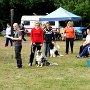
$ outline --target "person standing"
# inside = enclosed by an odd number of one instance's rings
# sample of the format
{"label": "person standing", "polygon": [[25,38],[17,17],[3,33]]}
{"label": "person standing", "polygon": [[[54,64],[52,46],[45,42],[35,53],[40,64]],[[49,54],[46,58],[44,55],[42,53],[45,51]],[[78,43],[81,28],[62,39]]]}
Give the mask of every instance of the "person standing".
{"label": "person standing", "polygon": [[49,45],[53,42],[51,41],[55,41],[55,38],[54,33],[49,22],[47,22],[45,27],[44,30],[44,44],[45,54],[46,58],[48,56],[50,56],[50,50]]}
{"label": "person standing", "polygon": [[43,30],[40,26],[40,22],[38,21],[35,22],[35,26],[36,27],[32,28],[30,35],[31,45],[31,51],[30,55],[29,66],[32,66],[33,61],[36,48],[37,50],[41,50],[41,46],[43,45],[43,39],[44,35]]}
{"label": "person standing", "polygon": [[71,52],[72,53],[73,53],[73,49],[75,36],[75,31],[73,27],[73,25],[71,21],[70,20],[67,24],[67,25],[64,29],[64,33],[66,37],[66,54],[68,54],[69,50],[69,44],[70,42]]}
{"label": "person standing", "polygon": [[17,68],[22,68],[22,61],[21,57],[22,43],[22,32],[21,32],[17,23],[15,23],[14,22],[13,27],[15,31],[15,35],[13,39],[13,37],[10,38],[14,41],[15,51],[15,56],[17,63]]}
{"label": "person standing", "polygon": [[8,37],[11,36],[11,27],[9,23],[7,23],[6,34],[6,40],[5,47],[7,47],[9,43],[10,40],[11,47],[13,45],[12,40]]}
{"label": "person standing", "polygon": [[20,29],[22,33],[22,38],[25,42],[26,41],[25,36],[24,38],[25,32],[24,24],[21,24],[20,27]]}

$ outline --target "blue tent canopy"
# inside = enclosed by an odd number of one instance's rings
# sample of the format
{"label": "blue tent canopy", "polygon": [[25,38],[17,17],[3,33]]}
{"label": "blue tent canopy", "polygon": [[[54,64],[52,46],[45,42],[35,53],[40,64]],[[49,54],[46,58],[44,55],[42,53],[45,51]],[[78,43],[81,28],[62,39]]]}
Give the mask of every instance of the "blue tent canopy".
{"label": "blue tent canopy", "polygon": [[69,12],[61,7],[56,10],[45,16],[40,18],[40,21],[61,21],[70,20],[74,21],[81,20],[81,16],[78,16],[70,12]]}

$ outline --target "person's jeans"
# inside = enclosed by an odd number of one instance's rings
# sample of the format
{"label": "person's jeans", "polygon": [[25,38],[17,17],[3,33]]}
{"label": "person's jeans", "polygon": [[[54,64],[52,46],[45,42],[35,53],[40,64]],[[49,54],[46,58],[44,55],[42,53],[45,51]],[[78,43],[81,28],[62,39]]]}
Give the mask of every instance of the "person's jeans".
{"label": "person's jeans", "polygon": [[80,57],[87,56],[89,55],[89,50],[88,50],[90,47],[90,45],[86,46],[80,54]]}
{"label": "person's jeans", "polygon": [[21,54],[22,46],[15,46],[15,56],[17,63],[17,67],[20,67],[18,68],[22,67],[22,63]]}
{"label": "person's jeans", "polygon": [[48,57],[46,56],[50,56],[50,51],[49,44],[50,46],[51,42],[45,42],[44,45],[45,56]]}
{"label": "person's jeans", "polygon": [[79,50],[79,54],[81,54],[85,47],[86,47],[90,44],[86,44],[85,46],[81,45]]}

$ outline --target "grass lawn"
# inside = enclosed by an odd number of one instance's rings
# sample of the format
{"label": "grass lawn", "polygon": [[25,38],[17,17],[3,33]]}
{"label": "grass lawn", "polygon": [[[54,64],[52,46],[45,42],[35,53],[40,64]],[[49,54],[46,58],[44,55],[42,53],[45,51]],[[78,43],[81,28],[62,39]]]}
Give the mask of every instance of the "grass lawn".
{"label": "grass lawn", "polygon": [[[9,47],[11,46],[5,47],[4,46],[5,42],[5,38],[4,37],[0,37],[0,90],[90,90],[90,68],[87,67],[87,63],[88,58],[78,58],[74,57],[78,54],[79,46],[85,41],[75,41],[74,44],[74,52],[73,54],[69,53],[68,55],[65,55],[65,41],[58,41],[59,46],[60,44],[60,48],[59,52],[64,55],[64,57],[48,58],[49,60],[49,62],[56,63],[60,64],[57,66],[40,67],[36,67],[34,62],[32,67],[28,67],[28,64],[30,52],[30,44],[29,37],[27,37],[27,41],[26,44],[23,40],[22,56],[23,64],[23,68],[21,69],[16,69],[16,62],[14,58],[14,47]],[[43,52],[43,47],[42,50]]]}

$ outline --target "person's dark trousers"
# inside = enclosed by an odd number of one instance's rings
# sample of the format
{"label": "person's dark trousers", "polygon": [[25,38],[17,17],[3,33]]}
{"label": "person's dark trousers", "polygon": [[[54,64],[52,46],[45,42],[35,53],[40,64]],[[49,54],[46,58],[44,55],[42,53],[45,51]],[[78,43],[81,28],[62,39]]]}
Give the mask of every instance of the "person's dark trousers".
{"label": "person's dark trousers", "polygon": [[85,46],[81,45],[79,50],[79,54],[81,54],[85,47],[89,45],[88,44],[86,45]]}
{"label": "person's dark trousers", "polygon": [[30,58],[29,62],[31,65],[32,66],[33,61],[36,48],[37,50],[41,50],[41,46],[39,45],[42,43],[34,43],[36,44],[32,44],[31,47],[31,51]]}
{"label": "person's dark trousers", "polygon": [[8,46],[10,40],[11,47],[13,45],[12,40],[10,38],[6,38],[6,41],[5,46]]}
{"label": "person's dark trousers", "polygon": [[22,34],[22,38],[25,42],[27,40],[24,38],[25,32],[23,30]]}
{"label": "person's dark trousers", "polygon": [[17,64],[17,67],[20,68],[22,67],[22,63],[21,54],[22,46],[15,46],[15,56]]}
{"label": "person's dark trousers", "polygon": [[50,42],[45,42],[44,45],[45,50],[45,54],[46,58],[48,56],[50,56],[50,50],[49,45],[52,43]]}
{"label": "person's dark trousers", "polygon": [[59,40],[59,34],[57,33],[53,34],[55,35],[55,40]]}
{"label": "person's dark trousers", "polygon": [[68,54],[69,50],[69,44],[70,42],[71,52],[72,54],[73,52],[74,40],[74,38],[66,38],[66,54]]}

